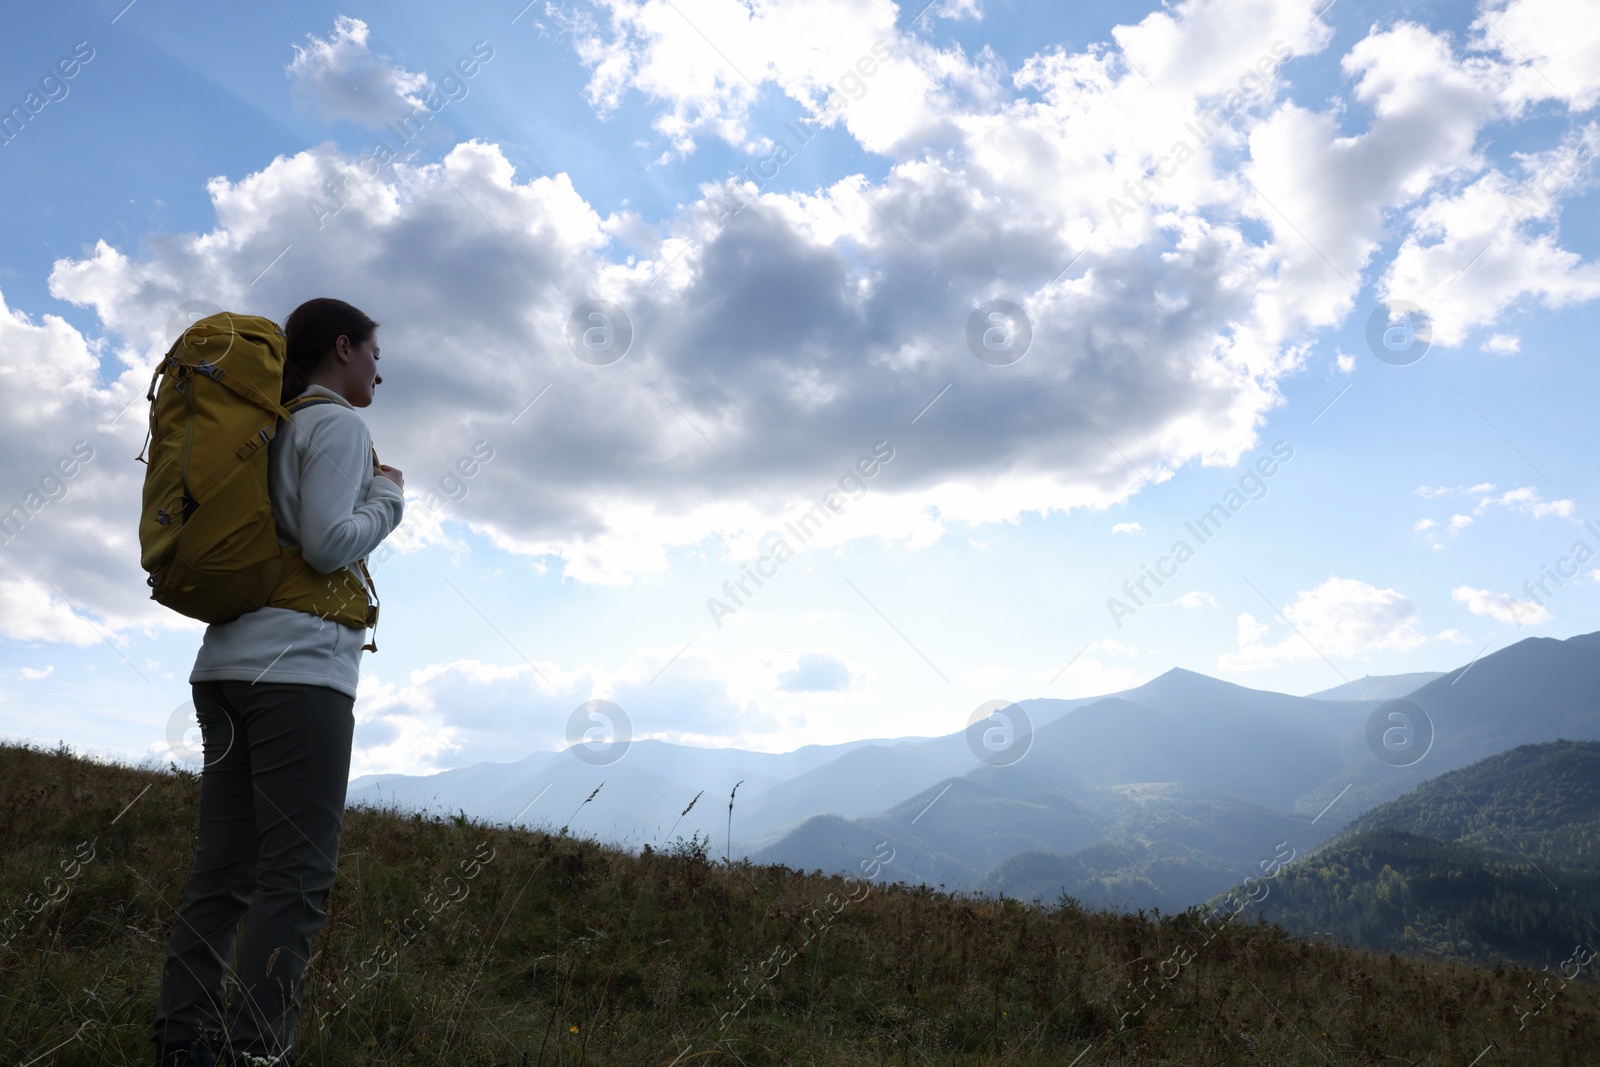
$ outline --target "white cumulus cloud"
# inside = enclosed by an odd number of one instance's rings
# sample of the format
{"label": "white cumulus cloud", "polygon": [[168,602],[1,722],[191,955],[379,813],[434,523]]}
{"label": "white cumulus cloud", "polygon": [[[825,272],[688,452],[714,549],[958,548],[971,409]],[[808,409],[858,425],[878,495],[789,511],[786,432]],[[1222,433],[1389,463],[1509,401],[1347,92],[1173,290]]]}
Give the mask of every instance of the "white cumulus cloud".
{"label": "white cumulus cloud", "polygon": [[1238,619],[1238,650],[1220,656],[1219,669],[1228,672],[1244,672],[1268,668],[1283,662],[1324,657],[1331,659],[1364,657],[1383,652],[1408,652],[1422,646],[1428,639],[1419,629],[1420,614],[1413,601],[1393,588],[1381,589],[1357,579],[1331,577],[1314,588],[1300,592],[1281,611],[1291,625],[1276,642],[1266,640],[1276,627],[1245,612]]}
{"label": "white cumulus cloud", "polygon": [[332,32],[324,38],[308,33],[307,45],[294,45],[294,58],[286,68],[294,101],[317,108],[325,117],[348,119],[375,129],[425,107],[423,97],[430,86],[427,75],[410,71],[369,50],[369,28],[363,20],[341,15],[336,18]]}
{"label": "white cumulus cloud", "polygon": [[1530,625],[1551,621],[1554,617],[1543,605],[1525,600],[1519,600],[1508,595],[1462,585],[1452,590],[1452,599],[1463,604],[1474,615],[1487,615],[1500,621],[1519,625]]}

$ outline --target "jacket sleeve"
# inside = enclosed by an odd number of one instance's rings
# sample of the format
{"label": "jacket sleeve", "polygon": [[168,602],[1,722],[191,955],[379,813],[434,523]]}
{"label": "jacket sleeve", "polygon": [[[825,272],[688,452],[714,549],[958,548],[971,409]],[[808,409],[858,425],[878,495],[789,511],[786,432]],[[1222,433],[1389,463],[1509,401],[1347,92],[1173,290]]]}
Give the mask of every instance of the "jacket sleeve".
{"label": "jacket sleeve", "polygon": [[363,421],[356,413],[340,408],[311,421],[299,475],[300,495],[299,529],[303,557],[317,572],[333,573],[370,554],[402,520],[404,501],[402,492],[390,479],[373,476],[370,436]]}

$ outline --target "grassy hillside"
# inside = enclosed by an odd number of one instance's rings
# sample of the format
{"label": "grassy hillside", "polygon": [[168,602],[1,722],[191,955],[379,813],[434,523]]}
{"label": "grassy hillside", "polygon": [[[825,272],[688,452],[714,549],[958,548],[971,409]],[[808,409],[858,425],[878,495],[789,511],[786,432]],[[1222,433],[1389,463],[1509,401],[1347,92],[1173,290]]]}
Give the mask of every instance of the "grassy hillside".
{"label": "grassy hillside", "polygon": [[[1314,931],[1375,950],[1398,951],[1493,964],[1499,958],[1556,969],[1580,946],[1600,950],[1600,743],[1561,741],[1519,747],[1442,775],[1358,818],[1321,848],[1296,861],[1276,878],[1260,908],[1270,919],[1297,933]],[[1592,980],[1598,967],[1582,968],[1582,976]]]}
{"label": "grassy hillside", "polygon": [[[1600,1034],[1600,988],[1580,982],[1561,988],[1537,1017],[1527,1014],[1531,972],[1419,961],[1300,941],[1241,916],[1131,916],[990,902],[893,885],[894,842],[874,843],[858,881],[707,860],[704,840],[638,856],[564,835],[490,828],[473,822],[354,809],[348,814],[329,923],[317,940],[298,1046],[304,1064],[868,1065],[1199,1064],[1470,1064],[1556,1064],[1586,1063]],[[87,762],[66,753],[0,746],[0,1060],[34,1065],[143,1063],[163,944],[187,869],[196,821],[197,778]]]}

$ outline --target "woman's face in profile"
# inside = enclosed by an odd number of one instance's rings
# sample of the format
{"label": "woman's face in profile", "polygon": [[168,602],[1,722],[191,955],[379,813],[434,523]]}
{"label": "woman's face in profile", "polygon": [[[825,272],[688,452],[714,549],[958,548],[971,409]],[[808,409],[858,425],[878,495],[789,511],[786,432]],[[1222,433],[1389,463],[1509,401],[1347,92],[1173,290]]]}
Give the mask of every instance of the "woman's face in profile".
{"label": "woman's face in profile", "polygon": [[351,392],[346,398],[354,407],[365,407],[370,405],[374,397],[376,385],[383,381],[377,369],[377,362],[379,358],[379,348],[376,329],[366,341],[349,347],[350,360],[347,366],[347,384]]}

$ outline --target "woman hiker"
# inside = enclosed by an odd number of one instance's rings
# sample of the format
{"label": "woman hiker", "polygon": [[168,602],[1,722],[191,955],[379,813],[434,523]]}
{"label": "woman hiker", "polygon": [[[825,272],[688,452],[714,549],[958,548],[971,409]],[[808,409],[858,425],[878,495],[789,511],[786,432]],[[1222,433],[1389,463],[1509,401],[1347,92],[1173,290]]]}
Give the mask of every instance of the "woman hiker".
{"label": "woman hiker", "polygon": [[[198,839],[191,872],[167,949],[154,1025],[160,1067],[209,1067],[213,1064],[289,1065],[311,940],[327,918],[322,906],[334,881],[350,761],[359,659],[366,630],[317,614],[269,605],[207,628],[189,680],[203,740]],[[269,444],[269,494],[280,543],[299,546],[305,563],[323,574],[337,574],[369,555],[402,520],[403,476],[393,466],[375,466],[369,431],[356,409],[370,406],[378,383],[376,322],[344,301],[321,298],[302,303],[284,322],[286,356],[281,401],[305,395],[318,400],[298,407]]]}

